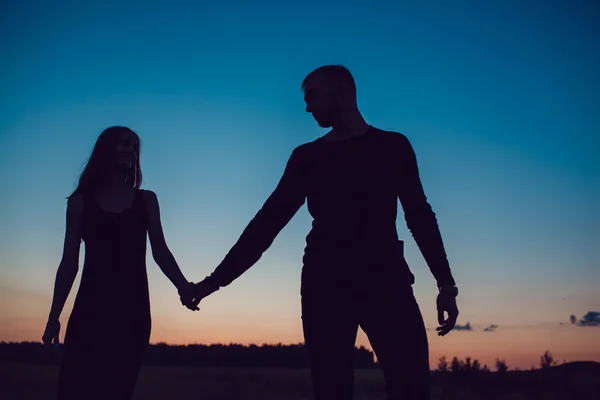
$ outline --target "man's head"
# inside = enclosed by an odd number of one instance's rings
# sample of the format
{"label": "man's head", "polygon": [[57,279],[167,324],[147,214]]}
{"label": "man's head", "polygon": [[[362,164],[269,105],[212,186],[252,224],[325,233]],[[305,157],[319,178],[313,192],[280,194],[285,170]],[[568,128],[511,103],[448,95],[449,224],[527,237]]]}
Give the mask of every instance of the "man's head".
{"label": "man's head", "polygon": [[308,74],[302,83],[302,88],[306,105],[306,111],[312,114],[314,118],[321,127],[328,128],[338,124],[346,114],[357,110],[356,89],[354,78],[348,69],[341,65],[328,65],[320,67]]}

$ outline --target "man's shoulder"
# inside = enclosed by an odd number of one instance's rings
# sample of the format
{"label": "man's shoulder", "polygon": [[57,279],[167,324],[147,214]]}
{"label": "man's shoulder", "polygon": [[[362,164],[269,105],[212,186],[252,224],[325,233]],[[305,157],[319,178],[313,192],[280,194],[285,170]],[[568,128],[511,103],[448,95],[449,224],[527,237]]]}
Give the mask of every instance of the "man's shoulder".
{"label": "man's shoulder", "polygon": [[295,157],[305,157],[307,156],[315,150],[318,146],[318,139],[312,141],[301,144],[295,147],[292,152],[292,156]]}
{"label": "man's shoulder", "polygon": [[296,147],[295,147],[294,151],[303,152],[308,151],[316,145],[318,141],[318,139],[312,141],[301,144]]}
{"label": "man's shoulder", "polygon": [[375,135],[381,140],[393,145],[394,144],[402,146],[409,145],[410,141],[406,135],[400,132],[391,130],[386,130],[379,128],[374,127]]}

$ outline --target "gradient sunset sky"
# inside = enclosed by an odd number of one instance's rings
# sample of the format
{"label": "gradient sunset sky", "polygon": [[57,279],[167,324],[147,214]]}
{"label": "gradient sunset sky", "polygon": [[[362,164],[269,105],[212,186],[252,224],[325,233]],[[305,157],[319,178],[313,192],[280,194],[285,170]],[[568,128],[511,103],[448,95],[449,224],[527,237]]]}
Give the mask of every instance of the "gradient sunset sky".
{"label": "gradient sunset sky", "polygon": [[[406,134],[416,150],[424,188],[436,213],[460,293],[460,325],[470,324],[473,330],[458,330],[443,338],[436,337],[435,282],[402,219],[398,219],[399,234],[406,242],[407,259],[416,277],[415,292],[430,333],[432,367],[440,355],[477,358],[491,366],[497,356],[506,360],[510,368],[537,365],[541,354],[550,349],[558,360],[600,360],[600,328],[569,323],[572,313],[580,320],[590,311],[600,311],[600,71],[600,8],[596,1],[326,1],[294,1],[130,2],[121,1],[4,1],[0,15],[1,68],[0,157],[2,192],[0,199],[0,341],[40,341],[48,313],[64,235],[65,196],[69,195],[99,133],[109,125],[126,125],[142,136],[143,187],[157,192],[167,241],[187,278],[196,282],[214,270],[275,186],[294,147],[325,134],[305,111],[300,84],[306,73],[323,64],[342,63],[352,71],[357,81],[359,104],[369,124]],[[302,343],[299,290],[302,254],[311,219],[304,206],[258,263],[234,283],[201,303],[201,312],[192,313],[181,306],[176,292],[147,253],[153,322],[152,342],[185,343]],[[79,280],[79,276],[61,318],[64,332]],[[107,335],[118,335],[120,328],[107,322]],[[369,345],[361,331],[357,344]]]}

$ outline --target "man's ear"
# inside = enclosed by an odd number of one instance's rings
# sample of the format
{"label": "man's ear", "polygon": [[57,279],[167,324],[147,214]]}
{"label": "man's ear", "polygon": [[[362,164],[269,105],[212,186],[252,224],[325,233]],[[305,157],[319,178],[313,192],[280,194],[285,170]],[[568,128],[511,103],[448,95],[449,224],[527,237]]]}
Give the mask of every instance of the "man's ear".
{"label": "man's ear", "polygon": [[337,80],[332,86],[332,92],[335,98],[338,99],[342,98],[344,95],[344,89],[343,84],[341,80]]}
{"label": "man's ear", "polygon": [[338,96],[344,98],[350,96],[351,87],[349,83],[343,80],[339,80],[336,85],[336,92]]}

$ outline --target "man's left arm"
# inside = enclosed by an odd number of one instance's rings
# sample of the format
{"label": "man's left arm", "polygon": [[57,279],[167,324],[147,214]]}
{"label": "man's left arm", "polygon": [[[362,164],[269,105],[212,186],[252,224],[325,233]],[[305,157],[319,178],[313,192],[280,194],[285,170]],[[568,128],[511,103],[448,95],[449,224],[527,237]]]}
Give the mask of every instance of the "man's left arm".
{"label": "man's left arm", "polygon": [[407,226],[416,242],[436,281],[439,288],[454,287],[455,283],[450,268],[436,217],[425,195],[420,177],[415,153],[408,139],[402,134],[400,146],[401,178],[398,194],[404,213]]}
{"label": "man's left arm", "polygon": [[202,282],[210,286],[212,291],[228,285],[240,276],[257,262],[265,251],[269,248],[276,237],[304,203],[306,195],[304,183],[303,160],[297,147],[291,154],[282,177],[275,189],[255,216],[246,227],[238,240],[212,274],[205,278]]}

